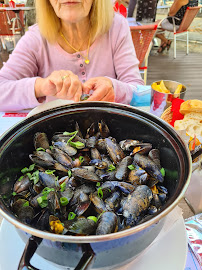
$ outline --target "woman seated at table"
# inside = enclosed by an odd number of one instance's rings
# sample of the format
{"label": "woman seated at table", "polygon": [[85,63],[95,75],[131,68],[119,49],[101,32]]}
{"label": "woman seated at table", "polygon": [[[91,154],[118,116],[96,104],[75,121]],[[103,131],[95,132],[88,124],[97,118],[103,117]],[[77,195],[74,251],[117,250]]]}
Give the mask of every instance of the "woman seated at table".
{"label": "woman seated at table", "polygon": [[32,108],[45,102],[57,99],[62,99],[79,101],[83,92],[87,94],[92,93],[88,101],[108,101],[129,104],[132,98],[134,88],[139,84],[144,84],[140,75],[138,66],[139,62],[136,56],[128,24],[124,17],[118,14],[114,14],[113,9],[112,1],[106,0],[81,0],[76,2],[60,0],[36,0],[36,9],[38,25],[31,26],[24,36],[21,38],[11,56],[0,71],[0,111],[19,110],[26,108]]}
{"label": "woman seated at table", "polygon": [[[176,30],[178,30],[180,25],[182,21],[187,8],[188,7],[197,6],[198,4],[198,0],[175,0],[170,8],[168,15],[168,17],[164,19],[161,23],[161,26],[162,30],[172,31],[174,30],[173,19],[174,21]],[[170,41],[172,40],[168,40],[163,33],[157,33],[156,36],[158,38],[162,41],[158,50],[158,53],[162,53],[165,49],[169,50],[172,42]]]}

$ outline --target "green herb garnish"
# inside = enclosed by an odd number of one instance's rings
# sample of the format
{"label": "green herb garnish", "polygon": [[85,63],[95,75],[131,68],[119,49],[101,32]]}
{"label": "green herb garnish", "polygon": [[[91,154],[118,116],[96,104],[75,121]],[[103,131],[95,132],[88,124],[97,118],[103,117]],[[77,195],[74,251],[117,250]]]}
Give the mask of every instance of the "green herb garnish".
{"label": "green herb garnish", "polygon": [[42,191],[42,194],[47,195],[52,191],[56,191],[55,190],[54,188],[45,187]]}
{"label": "green herb garnish", "polygon": [[64,181],[60,186],[61,189],[59,190],[62,192],[64,192],[66,188],[66,183]]}
{"label": "green herb garnish", "polygon": [[28,201],[24,203],[23,206],[24,207],[25,207],[29,206],[29,202]]}
{"label": "green herb garnish", "polygon": [[131,170],[135,170],[134,164],[133,166],[132,164],[127,167]]}
{"label": "green herb garnish", "polygon": [[24,175],[25,173],[33,171],[33,170],[35,166],[35,164],[31,164],[28,169],[27,167],[26,167],[21,170],[21,171]]}
{"label": "green herb garnish", "polygon": [[44,151],[45,153],[46,150],[44,148],[40,147],[35,150],[37,151]]}
{"label": "green herb garnish", "polygon": [[22,176],[17,180],[20,181],[22,180],[24,176]]}
{"label": "green herb garnish", "polygon": [[110,164],[108,168],[108,171],[112,171],[116,170],[116,167],[114,165]]}
{"label": "green herb garnish", "polygon": [[66,206],[69,202],[67,198],[65,197],[61,197],[60,199],[60,203],[62,206]]}
{"label": "green herb garnish", "polygon": [[76,216],[77,215],[73,212],[70,212],[68,215],[68,220],[73,220]]}
{"label": "green herb garnish", "polygon": [[55,190],[54,188],[50,188],[46,187],[42,190],[42,194],[44,194],[38,198],[37,197],[37,201],[40,207],[43,208],[47,207],[48,206],[48,202],[47,198],[48,194],[52,191],[56,191]]}
{"label": "green herb garnish", "polygon": [[27,175],[30,180],[32,176],[32,174],[31,173],[27,173],[26,175]]}
{"label": "green herb garnish", "polygon": [[103,192],[101,187],[99,187],[97,192],[99,197],[102,199],[103,197]]}
{"label": "green herb garnish", "polygon": [[68,177],[71,178],[72,174],[71,170],[68,170]]}
{"label": "green herb garnish", "polygon": [[96,218],[98,217],[93,216],[90,216],[86,218],[92,220],[95,222],[96,224],[98,219]]}
{"label": "green herb garnish", "polygon": [[13,192],[12,195],[15,196],[18,194],[15,192]]}
{"label": "green herb garnish", "polygon": [[96,185],[98,187],[100,187],[101,183],[99,182],[97,182]]}
{"label": "green herb garnish", "polygon": [[78,132],[79,131],[69,132],[65,132],[67,131],[63,132],[63,135],[68,136],[74,136],[75,137]]}
{"label": "green herb garnish", "polygon": [[38,198],[37,197],[37,201],[40,207],[43,208],[47,207],[48,205],[47,197],[46,196],[42,196]]}
{"label": "green herb garnish", "polygon": [[69,144],[73,147],[77,149],[83,149],[85,146],[85,144],[79,141],[75,142],[69,141]]}
{"label": "green herb garnish", "polygon": [[83,156],[79,156],[79,161],[82,163],[84,161],[84,157]]}
{"label": "green herb garnish", "polygon": [[165,169],[162,167],[160,170],[161,173],[164,178],[165,176]]}
{"label": "green herb garnish", "polygon": [[100,216],[101,217],[104,212],[105,212],[107,211],[103,211],[98,217],[97,219],[99,220]]}
{"label": "green herb garnish", "polygon": [[34,172],[33,172],[31,176],[30,180],[34,182],[34,184],[37,184],[39,180],[39,171],[38,170]]}
{"label": "green herb garnish", "polygon": [[53,175],[56,170],[46,170],[45,173],[49,175]]}

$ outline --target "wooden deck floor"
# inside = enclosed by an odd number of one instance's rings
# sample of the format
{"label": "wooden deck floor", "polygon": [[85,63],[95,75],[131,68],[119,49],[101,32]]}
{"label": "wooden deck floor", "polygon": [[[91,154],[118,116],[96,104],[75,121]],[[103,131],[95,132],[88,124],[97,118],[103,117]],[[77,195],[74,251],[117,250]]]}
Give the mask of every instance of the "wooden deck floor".
{"label": "wooden deck floor", "polygon": [[187,91],[185,96],[185,100],[190,99],[202,99],[202,54],[198,53],[194,53],[192,52],[186,55],[186,48],[184,48],[184,51],[177,51],[177,57],[175,60],[173,57],[173,50],[171,46],[170,51],[162,54],[158,54],[155,49],[152,49],[149,59],[148,76],[147,83],[149,86],[152,82],[160,80],[170,80],[177,81],[183,84],[187,87]]}

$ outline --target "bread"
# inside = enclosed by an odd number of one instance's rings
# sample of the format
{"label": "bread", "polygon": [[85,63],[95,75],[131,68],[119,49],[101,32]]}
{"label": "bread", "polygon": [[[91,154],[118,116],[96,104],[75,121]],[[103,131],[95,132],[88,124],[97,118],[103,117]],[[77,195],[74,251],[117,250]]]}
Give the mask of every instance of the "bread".
{"label": "bread", "polygon": [[188,113],[193,112],[202,113],[202,101],[200,100],[188,100],[184,102],[183,102],[180,107],[180,113],[184,115]]}
{"label": "bread", "polygon": [[196,124],[192,124],[194,125],[191,125],[186,128],[186,132],[189,136],[194,137],[194,136],[198,137],[200,136],[201,138],[202,134],[202,125]]}
{"label": "bread", "polygon": [[171,106],[169,107],[165,110],[161,116],[161,120],[162,119],[168,123],[170,123],[172,121],[173,113],[171,110]]}
{"label": "bread", "polygon": [[184,118],[181,120],[176,120],[174,124],[174,128],[177,130],[186,130],[186,132],[189,136],[193,137],[195,136],[197,137],[202,136],[202,101],[198,100],[188,100],[184,102],[183,102],[180,107],[180,113],[184,114]]}
{"label": "bread", "polygon": [[202,113],[196,112],[191,112],[184,115],[184,120],[191,119],[196,119],[200,121],[201,121],[202,124]]}

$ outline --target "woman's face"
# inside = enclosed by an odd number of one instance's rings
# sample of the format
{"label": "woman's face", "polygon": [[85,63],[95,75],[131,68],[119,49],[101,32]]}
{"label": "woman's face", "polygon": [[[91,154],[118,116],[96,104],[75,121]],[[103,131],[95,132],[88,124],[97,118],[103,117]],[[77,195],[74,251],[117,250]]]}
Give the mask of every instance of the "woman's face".
{"label": "woman's face", "polygon": [[92,2],[95,0],[49,0],[57,16],[63,21],[69,23],[76,23],[80,22],[86,18],[87,17],[88,17],[92,4]]}

